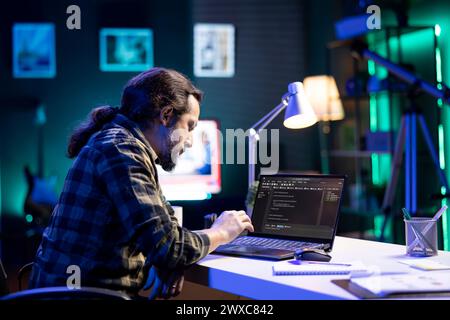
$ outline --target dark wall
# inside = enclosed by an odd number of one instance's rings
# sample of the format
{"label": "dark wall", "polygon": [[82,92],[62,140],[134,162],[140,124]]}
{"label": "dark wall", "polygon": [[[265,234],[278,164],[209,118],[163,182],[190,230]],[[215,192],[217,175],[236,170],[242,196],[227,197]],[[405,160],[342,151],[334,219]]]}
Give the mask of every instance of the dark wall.
{"label": "dark wall", "polygon": [[341,1],[331,0],[321,0],[319,1],[304,1],[305,11],[305,18],[306,24],[305,28],[306,50],[306,67],[307,75],[328,74],[330,67],[327,55],[327,51],[326,47],[328,42],[335,40],[334,23],[342,17]]}
{"label": "dark wall", "polygon": [[[47,123],[44,130],[45,174],[56,175],[58,179],[57,189],[60,190],[71,161],[65,157],[67,139],[74,126],[87,115],[92,107],[103,104],[119,104],[121,88],[134,73],[120,72],[100,72],[98,61],[98,32],[101,27],[148,27],[154,30],[155,65],[174,68],[192,77],[193,22],[208,22],[233,23],[236,28],[236,72],[234,77],[229,79],[193,78],[194,82],[206,93],[201,117],[218,119],[224,133],[226,128],[249,128],[253,123],[279,103],[290,82],[301,81],[307,74],[306,54],[312,51],[306,46],[307,17],[304,1],[289,0],[269,1],[238,0],[145,1],[141,0],[127,1],[12,1],[5,4],[0,12],[0,99],[14,99],[27,97],[38,99],[45,104],[47,111]],[[33,125],[33,111],[12,102],[0,104],[0,122],[1,146],[0,163],[2,202],[2,212],[22,215],[22,205],[26,190],[23,167],[27,163],[36,170],[36,129]],[[39,21],[55,23],[56,37],[57,74],[54,79],[13,79],[11,67],[11,30],[13,22]],[[282,127],[282,115],[268,128],[280,128],[281,170],[318,170],[319,160],[316,126],[298,131],[290,131]],[[222,165],[223,192],[209,201],[182,203],[186,213],[195,216],[190,226],[198,226],[205,212],[237,208],[242,209],[247,188],[247,165]],[[79,4],[82,16],[82,30],[71,31],[66,28],[66,7],[71,4]]]}
{"label": "dark wall", "polygon": [[[123,72],[100,72],[98,47],[99,29],[103,27],[135,27],[152,28],[154,32],[154,64],[176,69],[189,75],[192,73],[192,34],[190,30],[189,1],[106,1],[27,1],[3,2],[0,15],[0,97],[3,102],[0,106],[0,128],[1,140],[0,157],[2,201],[2,211],[15,214],[22,214],[22,204],[26,190],[25,180],[22,173],[24,164],[30,164],[34,170],[36,166],[36,130],[33,126],[33,111],[20,106],[16,101],[5,104],[4,99],[14,100],[25,97],[37,98],[45,104],[47,111],[47,123],[44,130],[45,173],[58,176],[57,190],[60,190],[71,161],[65,157],[66,142],[72,129],[80,120],[84,119],[92,107],[103,104],[119,105],[121,89],[126,82],[135,73]],[[55,23],[56,43],[57,74],[54,79],[13,79],[11,63],[11,36],[13,22],[51,22]],[[78,4],[81,9],[81,30],[70,31],[66,27],[66,8],[71,4]]]}

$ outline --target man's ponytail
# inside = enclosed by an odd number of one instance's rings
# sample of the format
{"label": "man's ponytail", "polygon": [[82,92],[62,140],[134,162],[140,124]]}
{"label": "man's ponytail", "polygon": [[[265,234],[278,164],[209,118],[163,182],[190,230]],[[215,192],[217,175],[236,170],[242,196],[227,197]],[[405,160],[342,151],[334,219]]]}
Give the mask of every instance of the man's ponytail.
{"label": "man's ponytail", "polygon": [[119,108],[115,107],[106,106],[102,106],[92,110],[86,121],[76,128],[70,138],[68,146],[68,157],[72,158],[76,157],[92,135],[102,129],[103,125],[111,121],[119,113]]}

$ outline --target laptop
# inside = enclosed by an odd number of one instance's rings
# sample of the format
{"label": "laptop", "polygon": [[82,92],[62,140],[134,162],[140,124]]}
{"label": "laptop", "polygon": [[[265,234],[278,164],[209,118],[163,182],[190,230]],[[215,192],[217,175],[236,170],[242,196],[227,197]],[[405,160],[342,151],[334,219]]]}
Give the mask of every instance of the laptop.
{"label": "laptop", "polygon": [[240,236],[228,244],[219,246],[213,253],[219,254],[276,260],[288,259],[293,258],[296,250],[303,249],[319,249],[329,252],[332,248],[335,237],[341,200],[346,176],[330,175],[310,175],[284,174],[282,175],[260,175],[259,184],[255,199],[253,213],[251,219],[255,232]]}

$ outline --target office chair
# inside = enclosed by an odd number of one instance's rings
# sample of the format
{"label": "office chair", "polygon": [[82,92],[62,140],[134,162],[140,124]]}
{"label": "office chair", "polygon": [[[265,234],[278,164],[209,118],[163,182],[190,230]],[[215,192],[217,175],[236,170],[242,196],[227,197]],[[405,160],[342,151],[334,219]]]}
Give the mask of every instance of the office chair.
{"label": "office chair", "polygon": [[25,274],[27,275],[26,279],[28,284],[28,278],[29,278],[32,271],[32,268],[34,264],[34,262],[32,262],[25,265],[19,269],[17,277],[18,283],[18,287],[19,291],[21,291],[23,290],[22,286],[22,282]]}
{"label": "office chair", "polygon": [[44,288],[30,289],[10,294],[0,298],[0,300],[6,301],[29,300],[131,300],[130,297],[123,293],[107,289],[90,287],[84,287],[80,289],[69,289],[66,287],[48,287]]}
{"label": "office chair", "polygon": [[3,266],[1,259],[0,260],[0,296],[5,295],[9,293],[9,291],[7,283],[7,277],[6,272]]}
{"label": "office chair", "polygon": [[[4,270],[0,258],[0,300],[6,301],[29,300],[132,300],[129,296],[124,293],[102,288],[88,287],[84,287],[80,289],[70,289],[66,287],[51,287],[31,289],[23,290],[14,293],[8,294],[9,291],[6,283],[7,276]],[[23,276],[31,271],[33,263],[28,263],[20,269],[18,273],[19,289],[20,290]]]}

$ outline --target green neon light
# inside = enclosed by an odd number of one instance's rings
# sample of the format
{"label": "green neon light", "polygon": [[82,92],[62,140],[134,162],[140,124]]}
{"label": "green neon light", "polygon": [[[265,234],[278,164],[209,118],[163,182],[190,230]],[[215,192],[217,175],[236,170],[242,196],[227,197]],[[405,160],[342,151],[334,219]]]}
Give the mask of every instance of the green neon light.
{"label": "green neon light", "polygon": [[[383,92],[378,95],[377,106],[378,121],[377,125],[379,131],[391,131],[390,122],[390,101],[388,92]],[[390,178],[391,170],[391,154],[379,154],[379,168],[380,184],[384,184],[388,182]]]}
{"label": "green neon light", "polygon": [[26,221],[29,223],[31,223],[33,220],[33,216],[29,214],[28,213],[25,217]]}
{"label": "green neon light", "polygon": [[438,38],[440,36],[441,32],[441,28],[439,24],[436,24],[435,27],[435,34]]}
{"label": "green neon light", "polygon": [[[448,228],[449,224],[447,212],[447,210],[442,216],[443,235],[443,244],[444,250],[446,250],[448,251],[450,247],[450,241],[448,236],[449,232]],[[442,202],[443,206],[447,204],[447,200],[445,198]]]}
{"label": "green neon light", "polygon": [[[376,131],[377,129],[378,116],[377,115],[377,99],[376,94],[370,94],[369,103],[369,111],[370,131]],[[372,152],[371,156],[372,172],[372,185],[380,185],[381,181],[379,173],[380,172],[379,165],[379,159],[378,154]],[[374,216],[374,234],[376,238],[380,238],[383,224],[383,216]],[[368,72],[370,76],[374,76],[376,72],[375,65],[374,61],[368,59]]]}
{"label": "green neon light", "polygon": [[444,139],[444,129],[442,124],[439,124],[438,127],[438,133],[439,151],[439,161],[441,169],[445,169],[445,158]]}
{"label": "green neon light", "polygon": [[374,233],[377,238],[379,238],[381,235],[381,231],[384,221],[384,217],[380,215],[381,216],[375,216],[374,219]]}
{"label": "green neon light", "polygon": [[387,131],[391,129],[390,126],[390,105],[389,96],[388,92],[384,92],[379,94],[379,97],[377,102],[378,120],[378,129],[383,131]]}
{"label": "green neon light", "polygon": [[376,70],[375,69],[375,64],[373,60],[368,60],[368,72],[370,76],[371,74],[371,76],[375,75]]}
{"label": "green neon light", "polygon": [[[440,49],[438,48],[436,48],[435,56],[436,58],[436,79],[439,84],[438,87],[440,84],[441,81],[442,83],[442,73],[441,60],[441,56]],[[441,85],[441,87],[440,90],[442,87]]]}
{"label": "green neon light", "polygon": [[373,153],[371,154],[372,166],[372,183],[375,185],[379,185],[381,184],[380,167],[379,155],[375,153]]}
{"label": "green neon light", "polygon": [[[441,169],[445,170],[445,149],[444,132],[444,128],[443,124],[438,124],[438,133],[439,155],[439,160]],[[443,240],[443,244],[444,250],[450,250],[449,224],[448,213],[444,212],[442,216]],[[439,47],[437,47],[435,52],[436,66],[436,80],[438,83],[437,85],[438,89],[442,89],[442,69],[441,52]],[[439,24],[435,24],[435,36],[439,37],[441,33],[441,28]],[[442,99],[438,99],[437,104],[439,108],[443,108],[443,103]],[[446,195],[446,188],[441,186],[441,194]],[[443,199],[441,202],[442,206],[447,204],[447,199]]]}
{"label": "green neon light", "polygon": [[370,104],[369,108],[370,116],[370,130],[372,131],[376,131],[377,129],[377,121],[378,123],[377,116],[377,102],[376,95],[374,94],[370,94]]}
{"label": "green neon light", "polygon": [[[370,94],[369,106],[370,120],[370,131],[376,131],[378,123],[377,108],[377,101],[376,94]],[[372,171],[372,183],[375,185],[381,185],[379,162],[379,156],[375,153],[371,153]],[[369,60],[368,63],[369,75],[371,72],[375,75],[375,67],[373,61]],[[376,227],[376,223],[374,220],[375,228],[375,233],[380,233],[377,236],[381,235],[381,229]]]}

